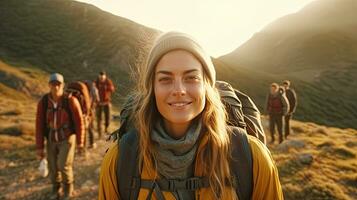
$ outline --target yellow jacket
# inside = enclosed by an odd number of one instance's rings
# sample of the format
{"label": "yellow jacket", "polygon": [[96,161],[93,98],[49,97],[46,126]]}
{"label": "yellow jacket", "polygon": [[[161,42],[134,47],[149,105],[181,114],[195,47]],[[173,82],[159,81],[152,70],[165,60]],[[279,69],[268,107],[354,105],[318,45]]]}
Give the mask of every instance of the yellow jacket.
{"label": "yellow jacket", "polygon": [[[253,163],[253,189],[252,200],[280,200],[284,199],[278,175],[278,171],[270,153],[266,146],[260,142],[257,138],[248,135],[248,140],[252,151]],[[103,160],[101,168],[99,188],[99,200],[114,200],[119,199],[119,196],[116,173],[117,168],[118,148],[117,143],[111,147],[110,147]],[[205,200],[212,200],[215,198],[209,188],[203,188],[196,191],[196,199]],[[202,171],[202,165],[196,160],[194,176],[203,176]],[[139,200],[146,199],[149,192],[147,189],[141,188],[138,197]],[[148,169],[143,167],[141,175],[141,179],[154,179],[148,173]],[[202,137],[196,156],[200,153],[202,153],[201,149],[207,142],[207,137]],[[171,200],[176,200],[172,193],[163,191],[164,199]],[[153,193],[152,200],[156,199]]]}

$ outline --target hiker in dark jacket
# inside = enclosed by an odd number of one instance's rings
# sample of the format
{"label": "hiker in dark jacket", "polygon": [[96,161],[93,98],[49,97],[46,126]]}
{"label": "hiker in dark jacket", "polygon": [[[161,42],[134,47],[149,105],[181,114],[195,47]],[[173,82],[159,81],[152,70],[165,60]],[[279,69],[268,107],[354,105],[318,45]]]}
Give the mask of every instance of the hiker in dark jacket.
{"label": "hiker in dark jacket", "polygon": [[285,95],[284,89],[279,87],[280,86],[276,83],[272,83],[271,86],[270,91],[267,97],[266,108],[267,111],[269,115],[269,127],[271,135],[271,143],[274,143],[275,139],[274,134],[275,130],[275,126],[276,124],[278,130],[279,136],[279,142],[280,144],[283,140],[283,116],[287,114],[289,107],[288,101]]}
{"label": "hiker in dark jacket", "polygon": [[285,90],[285,93],[289,103],[289,109],[288,113],[284,116],[284,130],[286,140],[287,138],[290,133],[290,120],[292,117],[292,116],[296,109],[297,105],[297,96],[295,90],[291,88],[290,87],[291,84],[289,80],[286,80],[283,82],[283,86]]}
{"label": "hiker in dark jacket", "polygon": [[115,90],[114,86],[112,82],[107,76],[105,71],[101,71],[98,78],[95,83],[98,90],[99,96],[99,101],[97,105],[97,119],[98,133],[100,138],[102,134],[101,122],[102,124],[102,115],[104,111],[105,119],[105,133],[108,134],[108,128],[110,124],[111,99],[111,95]]}
{"label": "hiker in dark jacket", "polygon": [[61,183],[61,181],[63,185],[64,199],[68,199],[72,196],[74,179],[73,174],[73,165],[76,143],[79,151],[83,151],[85,130],[83,116],[79,101],[73,96],[67,97],[69,96],[64,95],[64,80],[62,74],[55,73],[50,76],[49,83],[50,92],[43,97],[42,97],[37,106],[36,123],[36,139],[37,155],[42,160],[45,156],[45,138],[47,139],[46,148],[49,171],[49,176],[53,185],[50,199],[58,199]]}

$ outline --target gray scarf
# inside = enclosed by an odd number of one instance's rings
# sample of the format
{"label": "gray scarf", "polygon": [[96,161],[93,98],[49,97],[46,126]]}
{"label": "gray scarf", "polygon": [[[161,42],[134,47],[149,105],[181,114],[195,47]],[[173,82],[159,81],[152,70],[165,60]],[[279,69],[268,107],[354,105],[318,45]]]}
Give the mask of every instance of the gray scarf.
{"label": "gray scarf", "polygon": [[185,136],[177,140],[170,137],[166,132],[164,128],[163,122],[161,119],[155,126],[151,135],[151,139],[154,141],[154,149],[156,154],[157,162],[158,173],[164,177],[168,179],[184,179],[193,176],[193,164],[198,146],[197,141],[201,131],[201,121],[195,122],[190,126]]}

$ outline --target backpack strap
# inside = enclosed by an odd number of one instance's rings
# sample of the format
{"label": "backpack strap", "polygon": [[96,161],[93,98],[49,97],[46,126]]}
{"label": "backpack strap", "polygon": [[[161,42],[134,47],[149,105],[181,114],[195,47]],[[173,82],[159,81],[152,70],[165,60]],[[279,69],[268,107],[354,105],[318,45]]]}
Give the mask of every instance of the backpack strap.
{"label": "backpack strap", "polygon": [[69,102],[69,98],[71,98],[72,94],[68,93],[66,95],[65,93],[62,101],[62,108],[68,113],[70,122],[69,121],[69,126],[68,126],[69,128],[74,130],[75,128],[75,124],[74,117],[70,108]]}
{"label": "backpack strap", "polygon": [[42,99],[42,103],[43,111],[42,116],[44,117],[41,119],[44,119],[42,123],[43,123],[43,127],[44,127],[43,133],[46,139],[47,138],[48,140],[48,133],[49,135],[48,131],[49,132],[47,124],[47,116],[48,102],[49,94],[45,94]]}
{"label": "backpack strap", "polygon": [[119,192],[121,199],[136,200],[138,196],[141,185],[134,181],[140,179],[139,169],[138,162],[138,136],[136,130],[132,129],[132,130],[125,134],[124,134],[122,138],[118,140],[119,150],[119,156],[117,166],[117,180]]}
{"label": "backpack strap", "polygon": [[202,188],[206,188],[210,186],[209,181],[207,177],[192,177],[183,180],[171,179],[164,179],[152,180],[140,179],[136,179],[136,182],[140,184],[141,188],[151,189],[154,182],[159,186],[162,191],[167,191],[174,192],[178,190],[187,190],[194,191]]}
{"label": "backpack strap", "polygon": [[252,155],[246,131],[244,129],[237,127],[230,127],[232,134],[231,143],[232,153],[231,151],[232,159],[230,162],[230,167],[233,173],[232,175],[235,177],[236,191],[239,200],[250,200],[252,195],[253,187],[253,166]]}

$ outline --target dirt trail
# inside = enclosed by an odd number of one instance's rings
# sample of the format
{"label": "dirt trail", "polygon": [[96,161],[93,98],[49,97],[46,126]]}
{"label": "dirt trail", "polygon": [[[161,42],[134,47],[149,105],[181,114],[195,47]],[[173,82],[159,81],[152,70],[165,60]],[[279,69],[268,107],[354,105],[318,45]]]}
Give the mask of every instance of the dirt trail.
{"label": "dirt trail", "polygon": [[[48,177],[43,178],[39,175],[38,170],[39,161],[36,159],[34,154],[35,150],[33,145],[29,145],[24,147],[14,154],[11,149],[4,152],[0,157],[0,199],[23,199],[27,200],[40,199],[48,199],[51,189],[51,185]],[[103,139],[96,142],[98,146],[96,149],[89,149],[86,157],[83,154],[82,156],[76,155],[74,164],[75,190],[74,199],[97,199],[98,191],[98,185],[100,166],[103,156],[106,150],[112,142],[107,142]]]}

